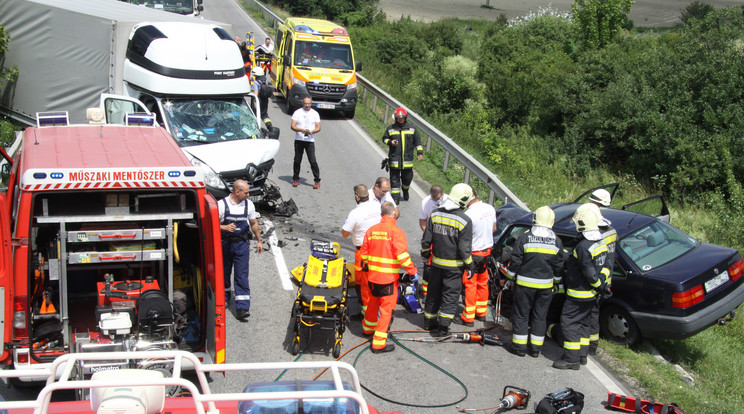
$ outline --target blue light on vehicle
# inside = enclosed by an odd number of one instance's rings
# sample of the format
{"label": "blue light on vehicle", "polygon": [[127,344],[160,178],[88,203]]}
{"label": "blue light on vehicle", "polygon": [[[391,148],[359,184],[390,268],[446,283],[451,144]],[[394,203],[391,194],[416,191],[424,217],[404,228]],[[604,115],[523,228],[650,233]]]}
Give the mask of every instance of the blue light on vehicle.
{"label": "blue light on vehicle", "polygon": [[182,174],[178,171],[169,171],[168,174],[169,178],[170,177],[176,178],[180,176]]}
{"label": "blue light on vehicle", "polygon": [[196,174],[196,172],[192,170],[186,170],[188,171],[184,171],[184,176],[189,177],[194,177]]}
{"label": "blue light on vehicle", "polygon": [[64,176],[64,174],[60,172],[52,172],[54,173],[50,173],[50,178],[55,179],[62,179]]}
{"label": "blue light on vehicle", "polygon": [[47,174],[42,172],[37,172],[33,174],[33,178],[38,179],[45,179],[47,176]]}

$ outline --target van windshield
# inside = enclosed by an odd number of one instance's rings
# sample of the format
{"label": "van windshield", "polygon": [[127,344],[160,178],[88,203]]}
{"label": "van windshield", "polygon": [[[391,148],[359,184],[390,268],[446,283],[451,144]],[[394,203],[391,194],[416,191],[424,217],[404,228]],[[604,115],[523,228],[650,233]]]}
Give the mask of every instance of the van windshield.
{"label": "van windshield", "polygon": [[180,145],[196,145],[226,141],[259,138],[261,134],[257,120],[244,98],[233,98],[220,100],[204,99],[170,99],[162,103],[164,111],[164,119],[169,129]]}
{"label": "van windshield", "polygon": [[325,68],[346,69],[353,69],[351,45],[347,44],[328,43],[317,41],[298,41],[295,43],[294,65],[301,66],[308,66]]}

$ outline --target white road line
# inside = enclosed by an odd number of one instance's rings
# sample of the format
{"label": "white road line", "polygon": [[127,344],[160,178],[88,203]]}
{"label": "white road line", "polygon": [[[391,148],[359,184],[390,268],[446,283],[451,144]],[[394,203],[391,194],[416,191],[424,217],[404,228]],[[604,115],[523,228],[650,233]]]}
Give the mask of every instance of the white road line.
{"label": "white road line", "polygon": [[626,394],[626,392],[615,382],[594,362],[592,358],[588,358],[586,367],[599,382],[604,385],[608,392],[619,394]]}
{"label": "white road line", "polygon": [[284,290],[289,291],[293,290],[294,288],[290,278],[290,273],[285,262],[282,251],[278,244],[278,240],[277,231],[273,223],[269,220],[265,218],[264,222],[267,227],[267,231],[273,228],[275,229],[269,237],[269,244],[271,247],[271,252],[274,257],[278,273]]}

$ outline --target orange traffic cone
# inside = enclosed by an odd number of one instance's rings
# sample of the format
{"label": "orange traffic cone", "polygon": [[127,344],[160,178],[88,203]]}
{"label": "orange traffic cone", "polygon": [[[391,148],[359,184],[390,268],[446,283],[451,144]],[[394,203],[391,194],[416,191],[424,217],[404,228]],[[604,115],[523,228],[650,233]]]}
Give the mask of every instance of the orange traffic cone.
{"label": "orange traffic cone", "polygon": [[43,299],[40,310],[41,314],[52,314],[56,313],[56,309],[53,304],[51,300],[49,298],[49,291],[45,291],[43,294]]}

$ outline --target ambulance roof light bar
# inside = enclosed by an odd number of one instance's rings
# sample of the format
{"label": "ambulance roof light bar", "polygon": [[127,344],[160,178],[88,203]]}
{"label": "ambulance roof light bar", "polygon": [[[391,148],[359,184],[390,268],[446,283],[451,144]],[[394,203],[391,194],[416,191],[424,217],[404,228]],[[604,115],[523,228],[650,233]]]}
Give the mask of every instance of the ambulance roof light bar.
{"label": "ambulance roof light bar", "polygon": [[45,127],[60,126],[65,126],[69,125],[69,117],[67,111],[49,111],[47,112],[37,112],[36,114],[37,128]]}
{"label": "ambulance roof light bar", "polygon": [[155,120],[155,114],[139,113],[129,113],[125,115],[125,125],[130,126],[150,126],[154,127],[156,125]]}

